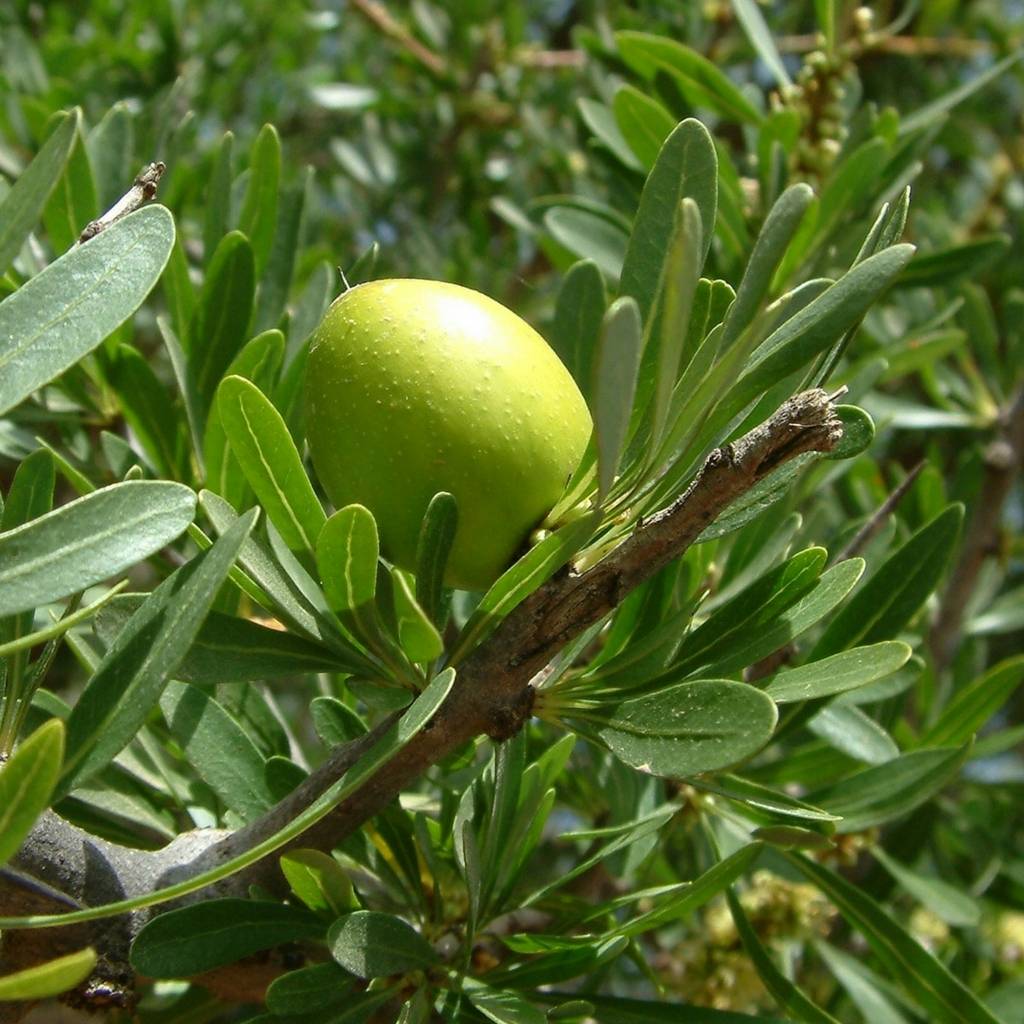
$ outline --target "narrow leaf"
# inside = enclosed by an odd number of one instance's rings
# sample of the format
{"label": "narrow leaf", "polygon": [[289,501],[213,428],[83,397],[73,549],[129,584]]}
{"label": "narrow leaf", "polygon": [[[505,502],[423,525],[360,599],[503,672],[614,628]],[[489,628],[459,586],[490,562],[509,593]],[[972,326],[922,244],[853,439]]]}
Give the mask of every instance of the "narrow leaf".
{"label": "narrow leaf", "polygon": [[631,296],[636,300],[641,320],[645,321],[650,316],[675,227],[677,210],[683,198],[690,197],[697,204],[702,225],[702,250],[700,263],[704,262],[714,231],[717,203],[717,155],[710,134],[700,122],[692,118],[682,121],[667,138],[644,186],[622,268],[620,286],[622,295]]}
{"label": "narrow leaf", "polygon": [[4,274],[39,220],[51,193],[62,176],[78,130],[80,114],[76,107],[72,112],[58,116],[55,127],[38,153],[18,178],[0,204],[0,275]]}
{"label": "narrow leaf", "polygon": [[934,589],[942,574],[958,537],[963,514],[963,505],[950,505],[922,528],[890,556],[833,621],[816,645],[811,655],[812,660],[862,642],[871,642],[891,638],[910,621]]}
{"label": "narrow leaf", "polygon": [[891,674],[904,665],[911,655],[911,648],[903,642],[891,641],[860,647],[789,670],[778,673],[763,689],[777,703],[820,699],[862,686]]}
{"label": "narrow leaf", "polygon": [[239,723],[208,694],[194,686],[172,680],[167,685],[160,699],[160,707],[171,734],[181,747],[189,763],[226,806],[237,813],[245,821],[252,821],[268,810],[275,802],[265,780],[265,759]]}
{"label": "narrow leaf", "polygon": [[424,515],[417,544],[415,592],[416,600],[433,623],[441,628],[443,612],[444,573],[456,532],[458,519],[457,501],[449,492],[439,492],[431,500]]}
{"label": "narrow leaf", "polygon": [[783,88],[791,86],[792,81],[784,66],[776,45],[759,7],[753,0],[732,0],[733,9],[744,32],[755,51],[768,68],[778,85]]}
{"label": "narrow leaf", "polygon": [[605,314],[594,369],[594,428],[597,436],[599,497],[607,494],[616,477],[630,421],[643,341],[643,328],[637,303],[632,298],[624,297],[615,301]]}
{"label": "narrow leaf", "polygon": [[800,854],[787,853],[786,858],[826,895],[838,908],[846,920],[861,933],[891,976],[926,1012],[934,1024],[999,1024],[999,1022],[968,988],[899,925],[862,889],[821,865]]}
{"label": "narrow leaf", "polygon": [[217,393],[217,405],[224,431],[249,483],[272,522],[289,548],[295,551],[313,551],[326,517],[302,464],[301,458],[285,422],[277,410],[256,385],[242,377],[230,376],[221,383]]}

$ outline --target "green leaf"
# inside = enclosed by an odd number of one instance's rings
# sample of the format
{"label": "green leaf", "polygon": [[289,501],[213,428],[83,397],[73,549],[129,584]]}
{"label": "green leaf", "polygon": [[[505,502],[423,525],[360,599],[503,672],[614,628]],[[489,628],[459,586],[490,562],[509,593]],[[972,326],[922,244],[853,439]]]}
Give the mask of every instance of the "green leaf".
{"label": "green leaf", "polygon": [[913,252],[913,246],[897,244],[852,267],[845,275],[778,328],[756,349],[745,370],[715,415],[714,423],[727,422],[774,384],[800,369],[859,322],[867,310],[906,264]]}
{"label": "green leaf", "polygon": [[913,114],[901,119],[899,126],[899,135],[906,135],[926,128],[944,116],[957,105],[999,77],[1020,59],[1023,53],[1016,51],[939,98],[915,110]]}
{"label": "green leaf", "polygon": [[564,277],[556,302],[554,322],[552,326],[552,344],[562,361],[567,366],[584,395],[589,397],[593,378],[593,363],[607,301],[604,279],[596,262],[586,259],[574,264]]}
{"label": "green leaf", "polygon": [[442,638],[426,613],[416,600],[410,575],[392,566],[393,596],[399,643],[411,662],[421,663],[433,661],[443,653],[444,645]]}
{"label": "green leaf", "polygon": [[354,898],[352,884],[348,876],[333,857],[317,849],[297,849],[282,855],[279,862],[283,874],[292,890],[305,905],[315,912],[329,914],[336,917],[354,908]]}
{"label": "green leaf", "polygon": [[[320,609],[281,566],[279,562],[263,544],[250,536],[243,545],[239,557],[239,564],[246,575],[234,579],[261,604],[305,636],[317,639],[325,638],[329,632],[321,623]],[[239,518],[233,507],[217,495],[205,490],[200,492],[200,505],[219,535],[226,533]]]}
{"label": "green leaf", "polygon": [[402,919],[389,914],[370,911],[356,911],[335,922],[328,931],[328,945],[332,956],[342,967],[361,978],[375,978],[427,968],[437,962],[438,956],[429,942]]}
{"label": "green leaf", "polygon": [[260,330],[275,327],[280,321],[285,308],[294,273],[296,257],[301,250],[301,235],[304,224],[304,214],[312,183],[313,168],[307,166],[300,181],[282,193],[278,211],[277,222],[273,241],[260,283],[255,320],[255,329]]}
{"label": "green leaf", "polygon": [[691,882],[682,883],[667,897],[654,899],[655,905],[650,909],[614,928],[610,934],[634,938],[670,923],[684,919],[706,904],[744,874],[751,870],[763,849],[763,844],[755,842],[741,847],[733,853],[719,861]]}
{"label": "green leaf", "polygon": [[189,366],[201,413],[205,418],[219,383],[248,336],[255,291],[255,265],[252,247],[248,239],[238,231],[232,231],[221,240],[208,266],[203,286],[188,332]]}
{"label": "green leaf", "polygon": [[980,1003],[975,995],[937,959],[929,953],[899,925],[862,889],[826,868],[799,854],[787,853],[786,858],[826,895],[837,907],[845,919],[861,933],[891,976],[922,1008],[934,1024],[999,1024],[998,1020]]}
{"label": "green leaf", "polygon": [[781,1008],[794,1016],[797,1020],[811,1024],[838,1024],[835,1018],[820,1008],[776,966],[749,921],[733,891],[729,889],[726,894],[730,912],[745,951],[752,962],[764,986]]}
{"label": "green leaf", "polygon": [[963,506],[955,504],[949,506],[914,534],[907,542],[894,552],[835,618],[813,649],[811,656],[812,661],[862,642],[869,643],[890,638],[906,626],[930,595],[941,578],[958,537],[963,514]]}
{"label": "green leaf", "polygon": [[[328,1013],[339,1006],[349,1004],[353,997],[352,987],[354,980],[350,974],[336,964],[328,962],[314,964],[279,976],[272,981],[266,992],[266,1007],[275,1015]],[[326,1021],[334,1021],[332,1015]]]}
{"label": "green leaf", "polygon": [[182,449],[178,415],[171,406],[167,390],[159,380],[146,357],[130,345],[120,344],[115,349],[109,363],[107,375],[108,381],[117,394],[125,418],[153,466],[164,476],[179,480],[186,475],[182,462]]}
{"label": "green leaf", "polygon": [[[221,419],[218,404],[214,403],[210,408],[203,436],[203,451],[207,486],[232,504],[236,509],[244,507],[246,497],[249,492],[245,475],[229,446]],[[281,331],[273,329],[259,334],[246,343],[227,369],[225,376],[239,376],[248,379],[266,395],[272,392],[283,360],[285,341]]]}
{"label": "green leaf", "polygon": [[755,51],[769,69],[777,84],[784,89],[793,85],[792,81],[784,66],[770,30],[759,8],[753,0],[732,0],[732,7],[744,32]]}
{"label": "green leaf", "polygon": [[600,513],[592,512],[552,533],[534,546],[499,578],[488,590],[467,621],[460,635],[456,648],[450,659],[450,664],[456,665],[494,629],[516,606],[537,589],[570,560],[590,538],[600,519]]}
{"label": "green leaf", "polygon": [[[872,718],[855,706],[835,703],[820,710],[808,721],[808,728],[815,735],[823,739],[837,750],[856,760],[875,765],[884,765],[899,757],[899,748],[888,732]],[[803,716],[798,714],[798,721]]]}
{"label": "green leaf", "polygon": [[85,226],[99,215],[98,200],[91,166],[82,131],[81,121],[78,117],[74,141],[62,174],[56,186],[50,194],[43,211],[43,218],[51,244],[56,252],[68,251],[75,244]]}
{"label": "green leaf", "polygon": [[954,927],[976,927],[981,918],[981,910],[977,902],[960,889],[937,878],[928,877],[913,871],[889,856],[878,846],[872,848],[872,855],[899,884],[902,888],[943,921]]}
{"label": "green leaf", "polygon": [[245,821],[253,821],[270,808],[275,802],[265,780],[265,760],[251,739],[234,718],[210,696],[194,686],[172,680],[166,686],[160,700],[160,707],[172,736],[181,747],[189,763],[226,806],[237,813]]}
{"label": "green leaf", "polygon": [[586,126],[603,146],[626,168],[633,171],[640,171],[644,169],[620,130],[613,112],[609,106],[587,97],[582,97],[577,100],[577,107]]}
{"label": "green leaf", "polygon": [[439,628],[443,626],[443,614],[444,574],[457,529],[458,513],[456,498],[448,492],[440,492],[431,499],[425,512],[418,539],[416,553],[415,598],[431,621]]}
{"label": "green leaf", "polygon": [[68,718],[67,754],[61,782],[62,795],[106,765],[135,736],[191,644],[255,520],[255,510],[240,519],[208,550],[171,575],[151,594],[118,635],[84,689]]}
{"label": "green leaf", "polygon": [[777,719],[774,703],[763,693],[743,684],[725,680],[698,680],[685,682],[581,714],[575,710],[566,710],[565,715],[572,723],[582,718],[585,732],[591,733],[602,742],[623,762],[649,774],[677,778],[720,769],[753,755],[771,738]]}
{"label": "green leaf", "polygon": [[7,411],[91,352],[141,305],[165,267],[174,241],[174,223],[168,210],[155,204],[128,215],[85,244],[71,249],[0,304],[0,414]]}
{"label": "green leaf", "polygon": [[897,1011],[888,997],[886,990],[889,986],[858,958],[846,954],[836,947],[824,942],[814,942],[814,948],[839,983],[846,991],[864,1019],[872,1024],[908,1024],[907,1017]]}
{"label": "green leaf", "polygon": [[217,148],[206,194],[203,234],[203,249],[208,263],[227,231],[230,217],[231,183],[233,179],[233,152],[234,136],[231,131],[226,131]]}
{"label": "green leaf", "polygon": [[959,746],[969,741],[1009,700],[1024,678],[1024,654],[1002,661],[957,692],[938,718],[924,733],[919,743],[923,747]]}
{"label": "green leaf", "polygon": [[1010,248],[1011,240],[1008,235],[999,234],[991,236],[971,239],[965,243],[938,250],[918,254],[900,275],[897,282],[898,287],[923,287],[932,288],[955,283],[966,277],[977,276],[986,268],[1005,255]]}
{"label": "green leaf", "polygon": [[52,793],[58,779],[63,755],[65,732],[63,723],[55,718],[47,721],[20,744],[7,762],[0,767],[0,865],[6,863],[17,851],[39,816],[49,806]]}
{"label": "green leaf", "polygon": [[592,261],[611,278],[618,278],[621,272],[627,241],[625,233],[617,223],[590,210],[567,206],[557,206],[545,212],[543,219],[544,226],[556,241],[575,256]]}
{"label": "green leaf", "polygon": [[252,146],[247,190],[239,218],[239,228],[251,240],[257,277],[261,276],[267,264],[274,241],[277,222],[278,191],[281,163],[281,144],[276,128],[271,124],[264,124]]}
{"label": "green leaf", "polygon": [[254,953],[290,942],[323,938],[323,923],[308,911],[277,902],[231,898],[207,900],[160,914],[144,925],[132,946],[129,960],[136,971],[153,978],[183,978],[235,962]]}
{"label": "green leaf", "polygon": [[622,57],[628,65],[648,80],[653,80],[660,70],[674,77],[691,103],[708,108],[734,122],[758,124],[763,120],[763,116],[744,94],[715,64],[692,49],[663,36],[623,30],[614,36]]}
{"label": "green leaf", "polygon": [[[651,454],[664,436],[672,396],[682,364],[684,346],[688,336],[695,294],[700,276],[703,246],[702,225],[699,209],[692,199],[685,197],[680,205],[675,232],[665,265],[658,320],[657,345],[647,344],[657,358],[650,361],[654,369]],[[646,357],[641,368],[640,392],[643,399],[648,389],[644,385],[644,370],[648,362]]]}
{"label": "green leaf", "polygon": [[184,531],[195,515],[195,493],[181,484],[159,481],[133,481],[102,488],[16,529],[0,534],[0,616],[38,607],[80,591],[126,569],[164,547]]}
{"label": "green leaf", "polygon": [[906,663],[911,654],[911,648],[904,642],[889,641],[859,647],[779,673],[764,687],[764,691],[777,703],[820,699],[859,687],[889,675]]}
{"label": "green leaf", "polygon": [[651,314],[675,230],[677,212],[683,199],[689,197],[697,204],[702,225],[702,265],[713,237],[717,205],[717,155],[710,134],[700,122],[691,118],[681,122],[667,138],[644,186],[622,267],[620,289],[622,296],[631,296],[636,300],[642,321],[646,323]]}
{"label": "green leaf", "polygon": [[722,345],[723,349],[731,347],[753,321],[768,291],[777,268],[790,246],[814,198],[812,190],[804,182],[786,188],[773,205],[758,235],[737,291],[736,300],[730,308],[724,321]]}
{"label": "green leaf", "polygon": [[4,274],[39,220],[51,193],[62,176],[78,131],[80,113],[77,108],[71,112],[59,115],[55,120],[55,127],[33,160],[18,178],[0,204],[0,275]]}
{"label": "green leaf", "polygon": [[608,309],[604,317],[594,366],[593,403],[594,429],[597,437],[599,499],[608,493],[616,477],[630,421],[643,342],[643,327],[636,301],[628,296],[617,299]]}
{"label": "green leaf", "polygon": [[372,606],[376,596],[379,543],[377,527],[372,513],[362,505],[351,504],[336,512],[327,520],[317,537],[315,549],[318,568],[328,602],[335,611],[358,611]]}
{"label": "green leaf", "polygon": [[81,950],[5,976],[0,977],[0,1001],[28,1001],[42,999],[57,995],[78,985],[90,976],[97,963],[97,954],[91,946]]}
{"label": "green leaf", "polygon": [[878,766],[871,767],[848,776],[833,786],[808,794],[806,800],[844,819],[837,830],[842,833],[858,832],[903,817],[938,793],[956,774],[966,759],[968,747],[958,749],[938,748],[908,753]]}
{"label": "green leaf", "polygon": [[326,521],[326,517],[302,464],[301,458],[285,422],[275,407],[256,385],[240,376],[229,376],[222,381],[217,392],[217,405],[222,425],[230,445],[258,499],[287,546],[294,551],[314,551],[317,539]]}
{"label": "green leaf", "polygon": [[708,674],[728,675],[758,661],[795,639],[835,608],[853,588],[864,570],[864,561],[856,558],[846,560],[832,567],[823,574],[813,588],[793,606],[787,609],[772,623],[753,631],[753,635],[740,633],[733,638],[731,650],[708,668]]}
{"label": "green leaf", "polygon": [[682,641],[673,662],[673,670],[681,672],[690,672],[707,663],[720,652],[760,631],[813,588],[826,562],[827,552],[821,547],[810,547],[765,573],[720,607],[698,627],[690,632]]}
{"label": "green leaf", "polygon": [[623,85],[617,90],[612,104],[615,120],[621,134],[644,168],[649,169],[653,167],[664,142],[676,126],[677,121],[662,104],[630,85]]}

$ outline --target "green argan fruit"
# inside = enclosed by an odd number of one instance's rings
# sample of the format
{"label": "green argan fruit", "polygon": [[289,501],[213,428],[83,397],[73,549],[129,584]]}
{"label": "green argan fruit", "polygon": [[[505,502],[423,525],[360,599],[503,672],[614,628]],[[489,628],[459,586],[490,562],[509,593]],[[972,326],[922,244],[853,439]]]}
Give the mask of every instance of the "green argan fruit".
{"label": "green argan fruit", "polygon": [[480,293],[448,283],[402,279],[373,281],[350,289],[334,302],[313,336],[305,375],[306,428],[314,465],[329,498],[338,507],[357,502],[371,509],[377,521],[384,553],[402,568],[413,568],[420,523],[430,499],[439,491],[450,491],[458,502],[459,522],[445,581],[464,589],[485,589],[509,564],[557,499],[582,457],[593,426],[588,409],[571,376],[541,336],[511,311]]}

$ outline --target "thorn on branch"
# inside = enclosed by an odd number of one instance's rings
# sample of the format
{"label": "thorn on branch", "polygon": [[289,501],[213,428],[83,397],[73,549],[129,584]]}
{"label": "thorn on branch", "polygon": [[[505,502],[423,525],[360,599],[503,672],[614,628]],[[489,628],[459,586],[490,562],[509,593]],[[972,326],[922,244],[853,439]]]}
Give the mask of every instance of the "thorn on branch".
{"label": "thorn on branch", "polygon": [[146,166],[135,179],[130,190],[100,217],[92,221],[84,228],[78,240],[81,245],[94,237],[128,214],[155,198],[159,182],[166,170],[166,166],[161,160]]}

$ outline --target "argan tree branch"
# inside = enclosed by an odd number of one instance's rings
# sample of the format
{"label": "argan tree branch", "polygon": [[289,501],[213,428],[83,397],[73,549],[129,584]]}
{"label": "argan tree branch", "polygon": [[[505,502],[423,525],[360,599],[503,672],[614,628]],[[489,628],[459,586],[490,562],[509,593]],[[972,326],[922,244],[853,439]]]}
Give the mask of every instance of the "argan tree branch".
{"label": "argan tree branch", "polygon": [[[729,445],[713,451],[686,492],[665,509],[644,521],[631,535],[600,562],[584,572],[563,571],[522,602],[461,665],[452,692],[427,727],[354,794],[296,840],[293,845],[330,850],[377,813],[433,765],[464,744],[484,734],[498,740],[514,735],[528,719],[532,706],[532,680],[564,646],[615,608],[631,591],[685,551],[720,513],[773,470],[804,452],[830,452],[842,437],[842,426],[827,392],[816,388],[787,400],[772,417]],[[20,878],[9,876],[0,890],[0,913],[21,913],[35,884],[42,881],[84,905],[98,905],[120,895],[155,889],[231,859],[277,831],[343,775],[389,723],[383,723],[371,734],[337,750],[296,790],[255,823],[232,833],[189,832],[158,852],[131,851],[92,837],[50,814],[34,830],[11,865]],[[216,894],[244,893],[252,883],[284,891],[276,855],[257,862],[216,887]],[[131,916],[129,924],[106,921],[88,932],[93,941],[103,942],[112,929],[122,929],[109,971],[125,969],[124,945],[146,917],[145,912]],[[52,956],[54,938],[66,930],[54,929],[37,935]],[[14,942],[4,942],[3,959],[9,968],[22,932]],[[81,944],[83,934],[75,931],[74,940]]]}
{"label": "argan tree branch", "polygon": [[930,637],[932,653],[940,670],[950,663],[960,643],[964,613],[985,560],[997,551],[1000,525],[1005,504],[1024,465],[1024,386],[1003,409],[997,435],[988,445],[984,454],[985,473],[981,489],[961,547],[961,553],[940,604],[940,610]]}

